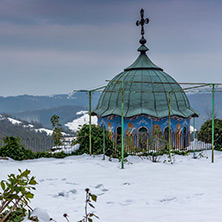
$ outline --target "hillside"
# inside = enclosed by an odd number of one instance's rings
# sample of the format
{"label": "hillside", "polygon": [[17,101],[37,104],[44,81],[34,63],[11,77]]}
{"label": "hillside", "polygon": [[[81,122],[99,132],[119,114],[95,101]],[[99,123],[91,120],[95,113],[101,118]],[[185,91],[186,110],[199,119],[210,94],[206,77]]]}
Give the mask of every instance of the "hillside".
{"label": "hillside", "polygon": [[4,145],[3,144],[3,138],[7,136],[11,136],[18,137],[20,138],[22,143],[26,148],[30,148],[34,151],[42,151],[49,150],[53,145],[53,141],[51,137],[51,131],[42,127],[41,124],[35,124],[33,123],[31,124],[27,122],[17,120],[10,117],[6,115],[0,115],[0,146]]}
{"label": "hillside", "polygon": [[66,123],[71,121],[77,118],[77,117],[76,113],[82,110],[89,109],[81,106],[75,106],[67,105],[65,106],[61,106],[54,108],[46,109],[42,109],[31,111],[22,112],[18,113],[14,113],[12,114],[13,116],[22,120],[28,121],[31,122],[37,122],[41,123],[44,127],[49,128],[53,127],[50,121],[51,117],[55,114],[59,116],[60,118],[60,124],[61,122],[62,126],[65,126]]}
{"label": "hillside", "polygon": [[[49,96],[40,96],[24,95],[16,96],[4,97],[0,97],[0,113],[15,113],[45,109],[49,109],[54,108],[61,106],[68,106],[66,105],[88,107],[89,101],[88,97],[88,93],[84,92],[77,92],[75,93],[65,94],[61,94]],[[92,94],[92,107],[95,107],[97,103],[100,93],[96,92]]]}
{"label": "hillside", "polygon": [[[84,92],[78,92],[76,93],[55,95],[51,96],[31,96],[27,95],[11,97],[0,97],[0,113],[6,113],[11,115],[16,118],[27,121],[40,122],[45,128],[51,128],[50,117],[55,114],[60,116],[60,121],[63,126],[68,123],[78,118],[76,113],[82,110],[88,110],[88,94]],[[212,101],[212,97],[211,93],[195,93],[191,94],[187,94],[191,105],[200,114],[199,118],[196,118],[196,128],[199,129],[203,122],[210,118],[211,118]],[[222,118],[222,103],[219,101],[222,101],[222,93],[215,93],[215,102],[216,118]],[[92,108],[94,108],[98,101],[100,95],[99,91],[92,94]],[[191,125],[193,122],[191,119]]]}

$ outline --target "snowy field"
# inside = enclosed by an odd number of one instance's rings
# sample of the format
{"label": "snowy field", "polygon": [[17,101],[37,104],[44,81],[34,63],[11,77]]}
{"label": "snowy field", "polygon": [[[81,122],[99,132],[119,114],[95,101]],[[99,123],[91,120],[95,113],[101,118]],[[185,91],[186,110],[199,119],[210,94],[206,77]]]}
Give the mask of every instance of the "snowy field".
{"label": "snowy field", "polygon": [[174,164],[163,163],[164,158],[160,159],[160,163],[153,163],[149,160],[136,157],[129,157],[124,169],[120,169],[120,163],[116,160],[110,162],[107,157],[104,162],[101,156],[92,157],[85,155],[68,157],[64,159],[42,159],[18,162],[11,160],[0,160],[0,180],[5,179],[9,173],[17,173],[18,168],[23,170],[30,169],[39,183],[36,188],[35,197],[30,205],[34,208],[39,207],[46,210],[51,217],[59,222],[66,221],[62,215],[67,212],[70,222],[75,222],[83,218],[84,212],[85,188],[90,188],[91,192],[97,195],[98,199],[95,205],[95,212],[100,218],[100,222],[135,222],[139,221],[150,222],[195,222],[199,221],[214,222],[222,222],[222,153],[215,151],[215,163],[211,164],[211,151],[206,151],[202,153],[210,158],[192,159],[192,155],[187,157],[179,156],[175,156],[176,160]]}

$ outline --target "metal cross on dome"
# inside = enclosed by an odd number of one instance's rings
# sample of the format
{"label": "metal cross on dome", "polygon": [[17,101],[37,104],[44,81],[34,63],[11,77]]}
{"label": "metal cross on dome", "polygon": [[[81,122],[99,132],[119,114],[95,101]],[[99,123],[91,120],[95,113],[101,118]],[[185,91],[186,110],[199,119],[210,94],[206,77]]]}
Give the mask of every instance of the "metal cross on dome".
{"label": "metal cross on dome", "polygon": [[141,33],[142,37],[143,37],[145,33],[144,28],[144,24],[148,24],[149,23],[149,19],[148,18],[144,19],[144,11],[142,8],[140,11],[141,19],[136,21],[136,24],[137,26],[141,25]]}

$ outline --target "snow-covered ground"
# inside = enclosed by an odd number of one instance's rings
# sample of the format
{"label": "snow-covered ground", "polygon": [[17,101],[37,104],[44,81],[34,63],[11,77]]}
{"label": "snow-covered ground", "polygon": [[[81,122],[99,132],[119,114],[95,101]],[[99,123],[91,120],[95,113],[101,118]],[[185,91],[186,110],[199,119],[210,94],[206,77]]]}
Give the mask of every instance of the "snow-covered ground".
{"label": "snow-covered ground", "polygon": [[205,151],[202,153],[210,158],[205,158],[193,159],[191,154],[188,156],[175,156],[176,160],[174,164],[163,163],[164,157],[161,158],[159,163],[154,163],[147,159],[142,159],[139,157],[128,157],[128,163],[125,164],[125,169],[120,169],[120,164],[116,159],[111,162],[107,158],[103,161],[101,156],[91,157],[87,155],[66,157],[65,159],[42,159],[22,161],[21,162],[10,160],[0,160],[0,179],[5,179],[9,173],[17,173],[17,169],[30,169],[37,179],[38,183],[34,198],[31,204],[33,208],[38,207],[45,209],[52,218],[59,222],[66,221],[62,215],[67,212],[70,222],[74,222],[80,220],[84,214],[84,210],[85,188],[90,188],[91,192],[97,195],[98,199],[95,205],[95,212],[100,218],[100,222],[135,222],[139,221],[150,222],[222,222],[222,152],[215,152],[215,163],[211,164],[211,151]]}

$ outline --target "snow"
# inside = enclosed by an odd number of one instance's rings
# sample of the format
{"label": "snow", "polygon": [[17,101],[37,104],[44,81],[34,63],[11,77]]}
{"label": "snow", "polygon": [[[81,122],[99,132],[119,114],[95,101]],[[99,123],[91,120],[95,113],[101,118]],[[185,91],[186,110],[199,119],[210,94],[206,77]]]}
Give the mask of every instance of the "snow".
{"label": "snow", "polygon": [[[23,170],[30,169],[32,173],[36,177],[38,184],[36,187],[35,196],[30,205],[34,208],[39,207],[48,213],[48,215],[58,222],[66,221],[62,214],[67,213],[70,221],[77,221],[83,218],[84,212],[85,188],[90,188],[91,192],[99,197],[94,205],[96,210],[88,210],[99,216],[100,220],[95,219],[94,221],[109,222],[134,222],[138,221],[167,222],[185,222],[189,221],[202,222],[221,222],[222,190],[222,178],[221,174],[222,164],[222,153],[215,150],[215,163],[211,164],[211,151],[203,151],[204,158],[192,159],[193,154],[186,156],[180,156],[176,155],[174,164],[162,163],[167,157],[161,157],[160,162],[154,163],[147,159],[134,156],[128,157],[128,161],[125,165],[125,169],[120,169],[120,162],[114,158],[111,163],[106,156],[106,160],[102,160],[102,156],[90,156],[86,155],[76,156],[71,156],[64,159],[49,159],[43,158],[35,160],[18,161],[10,160],[0,160],[0,180],[7,178],[7,175],[11,173],[17,173],[19,168]],[[40,209],[40,217],[43,211]]]}
{"label": "snow", "polygon": [[22,123],[22,122],[9,117],[6,118],[11,122],[11,123],[16,125],[17,123],[18,125]]}
{"label": "snow", "polygon": [[199,131],[191,125],[190,126],[190,131],[191,133],[195,131],[195,132]]}
{"label": "snow", "polygon": [[5,117],[4,116],[0,114],[0,121],[3,120],[5,120]]}
{"label": "snow", "polygon": [[80,115],[87,114],[89,112],[87,111],[80,111],[76,113],[76,115]]}
{"label": "snow", "polygon": [[[53,130],[48,129],[44,128],[39,128],[34,130],[37,132],[44,132],[49,136],[51,136],[53,134]],[[63,132],[61,132],[63,136],[67,136],[70,135]]]}
{"label": "snow", "polygon": [[[76,119],[71,122],[66,123],[65,126],[67,126],[71,131],[75,132],[79,130],[79,128],[85,124],[88,124],[89,122],[89,116],[88,111],[80,111],[75,114],[77,115],[82,115],[82,116]],[[96,116],[92,116],[91,119],[92,124],[97,124],[98,120]]]}
{"label": "snow", "polygon": [[[31,217],[38,217],[38,222],[41,222],[50,221],[50,218],[47,212],[44,210],[40,208],[35,208],[32,212],[30,216]],[[23,219],[23,222],[30,222],[30,219],[29,221],[26,217],[24,221]]]}
{"label": "snow", "polygon": [[[80,145],[81,144],[76,144],[72,146],[73,145],[70,145],[72,141],[67,142],[68,141],[64,141],[63,144],[65,145],[60,146],[56,146],[52,147],[51,151],[52,150],[54,150],[53,153],[55,153],[62,152],[62,151],[67,154],[70,154],[75,151],[79,149]],[[73,136],[73,139],[72,140],[75,138]]]}
{"label": "snow", "polygon": [[40,129],[35,129],[36,132],[44,132],[49,136],[51,136],[53,134],[53,130],[48,129],[44,128],[38,128]]}

